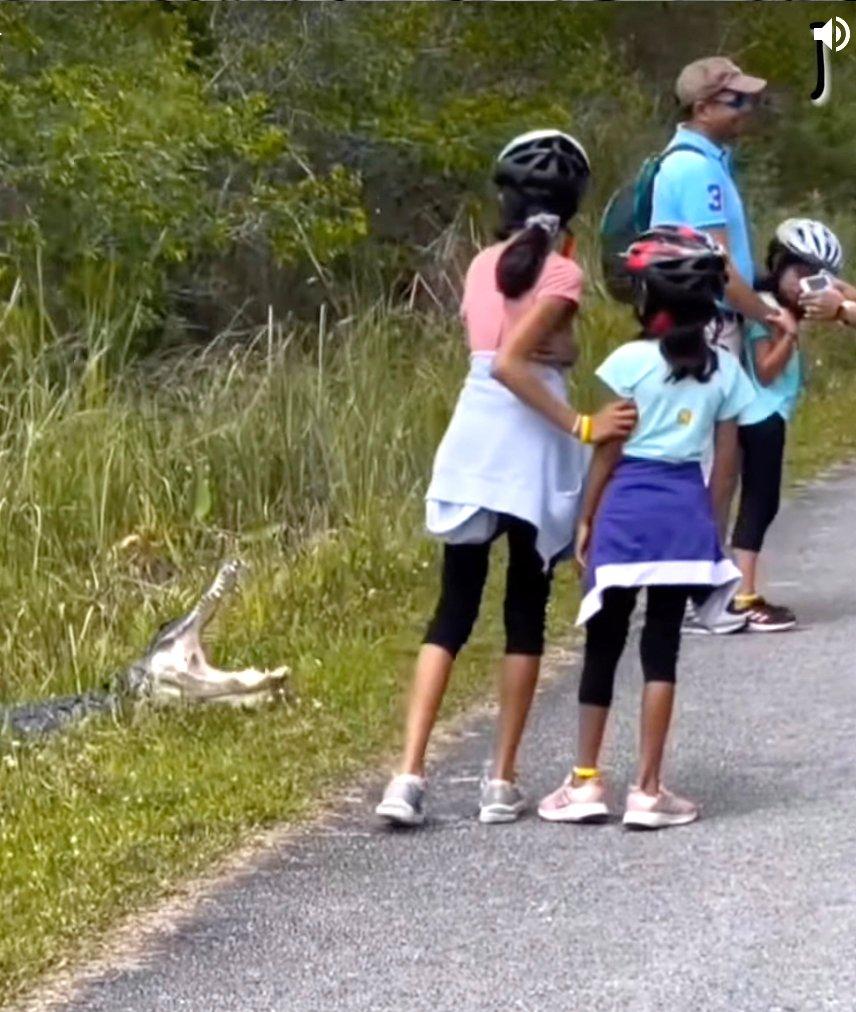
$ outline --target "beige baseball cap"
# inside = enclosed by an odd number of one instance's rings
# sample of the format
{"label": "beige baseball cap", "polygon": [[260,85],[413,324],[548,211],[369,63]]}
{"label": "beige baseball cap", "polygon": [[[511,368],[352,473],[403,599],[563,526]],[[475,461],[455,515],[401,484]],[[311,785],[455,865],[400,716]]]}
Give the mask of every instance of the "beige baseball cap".
{"label": "beige baseball cap", "polygon": [[695,102],[711,98],[721,90],[726,89],[749,94],[758,94],[767,87],[767,80],[745,74],[734,62],[724,56],[714,56],[697,60],[683,68],[677,79],[675,91],[682,106],[690,106]]}

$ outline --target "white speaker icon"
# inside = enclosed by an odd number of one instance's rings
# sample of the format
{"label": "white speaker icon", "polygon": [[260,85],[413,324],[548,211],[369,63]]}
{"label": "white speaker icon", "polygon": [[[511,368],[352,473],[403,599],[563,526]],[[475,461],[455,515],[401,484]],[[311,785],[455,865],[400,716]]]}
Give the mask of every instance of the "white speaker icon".
{"label": "white speaker icon", "polygon": [[830,18],[822,27],[813,28],[813,36],[815,40],[823,43],[828,49],[836,52],[844,49],[850,40],[850,31],[848,23],[841,17]]}
{"label": "white speaker icon", "polygon": [[831,52],[843,50],[850,41],[850,29],[846,21],[841,17],[834,17],[825,22],[814,22],[810,24],[815,45],[816,55],[817,75],[815,88],[810,97],[813,104],[820,106],[825,105],[829,100],[831,92]]}

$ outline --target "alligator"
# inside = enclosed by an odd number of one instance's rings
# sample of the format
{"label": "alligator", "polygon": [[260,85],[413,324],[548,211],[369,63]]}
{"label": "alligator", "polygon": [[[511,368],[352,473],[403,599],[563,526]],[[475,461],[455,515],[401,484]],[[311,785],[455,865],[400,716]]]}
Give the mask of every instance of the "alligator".
{"label": "alligator", "polygon": [[161,626],[150,642],[143,656],[106,682],[101,689],[0,708],[0,735],[21,739],[52,732],[96,713],[119,713],[125,703],[217,703],[240,707],[254,707],[286,698],[290,671],[286,665],[271,671],[260,671],[254,668],[232,671],[218,669],[207,661],[202,635],[225,597],[235,590],[242,565],[238,560],[230,560],[221,566],[213,582],[188,613]]}

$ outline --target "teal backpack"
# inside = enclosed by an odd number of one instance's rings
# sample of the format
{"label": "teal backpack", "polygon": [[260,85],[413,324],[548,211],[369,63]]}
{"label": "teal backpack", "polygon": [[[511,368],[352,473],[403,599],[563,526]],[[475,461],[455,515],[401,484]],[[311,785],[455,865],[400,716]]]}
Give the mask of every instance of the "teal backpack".
{"label": "teal backpack", "polygon": [[611,296],[620,302],[633,303],[632,286],[624,270],[619,254],[626,250],[635,237],[649,228],[652,210],[654,181],[663,161],[673,152],[689,150],[704,154],[700,149],[689,144],[679,144],[645,159],[633,180],[616,190],[606,206],[600,223],[601,259],[606,288]]}

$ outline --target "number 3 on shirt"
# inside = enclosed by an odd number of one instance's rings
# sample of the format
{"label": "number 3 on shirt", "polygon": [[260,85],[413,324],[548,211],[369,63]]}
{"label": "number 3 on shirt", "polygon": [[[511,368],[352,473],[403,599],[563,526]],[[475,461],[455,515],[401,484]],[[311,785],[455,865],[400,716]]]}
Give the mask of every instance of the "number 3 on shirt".
{"label": "number 3 on shirt", "polygon": [[707,187],[709,198],[709,211],[721,212],[723,207],[722,192],[721,186],[714,184],[709,184]]}

